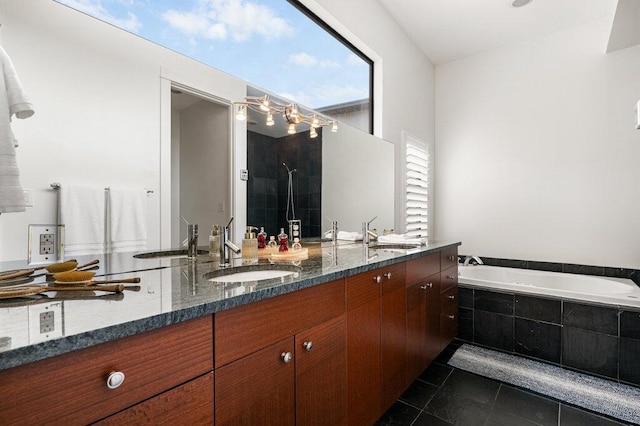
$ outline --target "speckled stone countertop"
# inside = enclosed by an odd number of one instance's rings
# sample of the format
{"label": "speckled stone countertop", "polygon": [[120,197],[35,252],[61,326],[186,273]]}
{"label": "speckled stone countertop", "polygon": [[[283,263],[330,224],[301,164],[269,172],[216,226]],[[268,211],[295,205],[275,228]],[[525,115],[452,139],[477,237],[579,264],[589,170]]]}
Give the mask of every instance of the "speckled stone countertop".
{"label": "speckled stone countertop", "polygon": [[[459,246],[460,242],[432,242],[427,246],[410,249],[366,248],[360,243],[341,243],[336,246],[330,243],[311,243],[303,245],[309,249],[308,259],[292,262],[275,262],[262,258],[257,265],[243,267],[241,259],[235,259],[231,267],[221,268],[218,260],[206,254],[199,255],[196,261],[188,260],[183,256],[136,258],[134,253],[123,253],[95,256],[77,257],[78,263],[84,263],[96,258],[100,260],[95,279],[107,279],[141,277],[140,291],[127,290],[120,294],[101,292],[52,292],[20,298],[0,300],[0,370],[13,367],[128,336],[294,291],[399,262],[405,261],[447,248]],[[295,272],[287,277],[250,282],[223,283],[211,281],[212,277],[255,269],[270,268]],[[26,262],[5,262],[0,265],[0,271],[27,267]],[[53,331],[41,328],[43,314],[53,319]],[[46,284],[45,276],[41,275],[32,279],[28,284]]]}

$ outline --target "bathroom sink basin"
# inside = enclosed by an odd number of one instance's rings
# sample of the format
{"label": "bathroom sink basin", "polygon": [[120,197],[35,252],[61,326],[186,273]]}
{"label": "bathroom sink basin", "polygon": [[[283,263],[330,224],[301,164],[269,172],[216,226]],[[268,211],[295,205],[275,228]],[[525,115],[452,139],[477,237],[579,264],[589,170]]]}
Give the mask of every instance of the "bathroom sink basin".
{"label": "bathroom sink basin", "polygon": [[[150,252],[140,253],[133,256],[135,258],[142,259],[165,258],[186,258],[187,254],[187,249],[183,249],[181,250],[166,250]],[[198,251],[198,255],[203,255],[208,254],[208,250],[200,249]]]}
{"label": "bathroom sink basin", "polygon": [[270,281],[271,282],[285,282],[290,280],[299,276],[299,268],[285,265],[251,265],[249,266],[242,266],[229,269],[210,272],[204,275],[204,278],[215,283],[246,283],[253,282],[253,283]]}

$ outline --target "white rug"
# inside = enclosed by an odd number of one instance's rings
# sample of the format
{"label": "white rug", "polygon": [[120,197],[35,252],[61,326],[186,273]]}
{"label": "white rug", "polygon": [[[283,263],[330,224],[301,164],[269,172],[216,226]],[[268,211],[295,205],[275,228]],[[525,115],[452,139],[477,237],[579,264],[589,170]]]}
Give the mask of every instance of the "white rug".
{"label": "white rug", "polygon": [[448,364],[454,367],[530,390],[565,402],[636,424],[640,424],[640,389],[635,387],[622,384],[524,358],[471,345],[463,344],[453,355]]}

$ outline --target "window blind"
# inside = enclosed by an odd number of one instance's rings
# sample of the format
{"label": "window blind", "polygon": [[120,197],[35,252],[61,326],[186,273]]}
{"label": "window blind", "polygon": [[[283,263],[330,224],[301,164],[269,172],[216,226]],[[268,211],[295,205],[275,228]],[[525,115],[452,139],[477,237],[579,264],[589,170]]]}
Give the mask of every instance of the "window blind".
{"label": "window blind", "polygon": [[407,141],[406,150],[406,196],[405,227],[407,236],[414,237],[428,237],[428,211],[429,189],[429,174],[430,160],[427,148]]}

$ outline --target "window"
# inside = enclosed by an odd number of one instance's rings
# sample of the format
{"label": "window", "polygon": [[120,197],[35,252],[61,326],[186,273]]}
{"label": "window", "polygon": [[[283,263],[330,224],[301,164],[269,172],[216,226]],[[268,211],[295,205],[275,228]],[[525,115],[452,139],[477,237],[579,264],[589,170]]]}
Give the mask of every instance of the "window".
{"label": "window", "polygon": [[407,236],[428,238],[428,221],[430,158],[427,145],[413,138],[408,136],[405,147],[405,200],[404,223]]}
{"label": "window", "polygon": [[373,102],[372,97],[373,62],[296,0],[219,0],[211,1],[189,0],[144,1],[98,0],[56,0],[61,3],[244,80],[307,107],[314,109],[367,132],[372,133]]}

